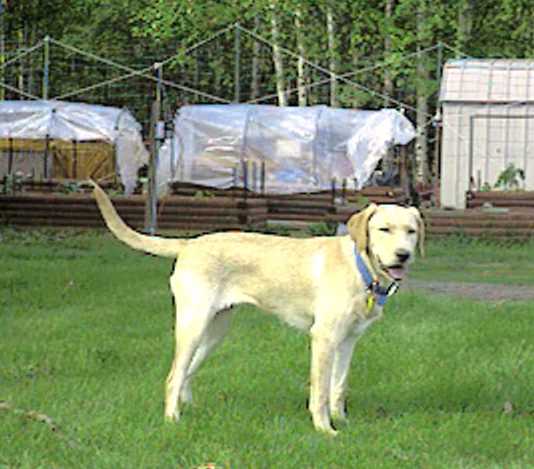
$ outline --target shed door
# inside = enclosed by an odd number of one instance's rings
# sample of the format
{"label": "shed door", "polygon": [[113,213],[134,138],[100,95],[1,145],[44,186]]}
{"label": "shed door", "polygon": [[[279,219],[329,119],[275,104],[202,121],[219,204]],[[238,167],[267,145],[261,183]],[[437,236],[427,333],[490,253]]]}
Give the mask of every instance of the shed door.
{"label": "shed door", "polygon": [[63,179],[61,178],[82,180],[87,178],[100,179],[109,179],[115,177],[114,146],[105,142],[75,142],[58,140],[54,140],[51,146],[51,150],[53,157],[53,174],[54,178]]}
{"label": "shed door", "polygon": [[514,115],[476,115],[471,117],[470,128],[469,175],[476,184],[483,185],[487,183],[493,187],[504,169],[511,163],[516,167],[525,171],[526,179],[525,183],[521,183],[520,188],[534,189],[534,115],[524,115],[520,116]]}

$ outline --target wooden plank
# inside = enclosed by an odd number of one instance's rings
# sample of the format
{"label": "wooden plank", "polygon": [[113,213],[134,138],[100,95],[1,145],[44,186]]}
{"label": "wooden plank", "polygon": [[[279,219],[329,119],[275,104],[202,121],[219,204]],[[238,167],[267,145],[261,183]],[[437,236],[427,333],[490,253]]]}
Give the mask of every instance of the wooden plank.
{"label": "wooden plank", "polygon": [[476,192],[471,192],[472,200],[476,200],[478,199],[486,201],[489,200],[510,200],[508,199],[517,200],[534,200],[534,191],[482,191]]}
{"label": "wooden plank", "polygon": [[505,237],[509,235],[512,236],[534,236],[534,230],[530,228],[512,228],[504,227],[482,228],[464,227],[460,228],[453,226],[448,227],[445,226],[441,227],[431,227],[427,230],[429,234],[455,234],[460,235],[462,234],[474,236],[494,236]]}

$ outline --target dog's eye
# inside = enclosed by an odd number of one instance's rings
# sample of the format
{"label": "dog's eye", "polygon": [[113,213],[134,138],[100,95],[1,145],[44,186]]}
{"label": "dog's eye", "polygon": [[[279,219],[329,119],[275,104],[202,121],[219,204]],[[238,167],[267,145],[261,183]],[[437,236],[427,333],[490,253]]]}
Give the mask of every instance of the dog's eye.
{"label": "dog's eye", "polygon": [[379,231],[387,233],[391,232],[390,231],[390,229],[386,227],[381,227],[383,228],[379,228]]}
{"label": "dog's eye", "polygon": [[412,229],[408,229],[408,234],[415,234],[416,232],[416,230]]}

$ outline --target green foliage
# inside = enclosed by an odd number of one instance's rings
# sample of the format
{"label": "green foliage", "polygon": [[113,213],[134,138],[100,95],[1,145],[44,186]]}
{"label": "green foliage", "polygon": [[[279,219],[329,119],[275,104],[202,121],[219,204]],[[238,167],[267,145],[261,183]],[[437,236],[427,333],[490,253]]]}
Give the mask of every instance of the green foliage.
{"label": "green foliage", "polygon": [[[147,65],[176,54],[176,59],[166,64],[165,75],[183,84],[196,85],[206,91],[233,99],[234,59],[234,35],[233,30],[211,42],[196,55],[186,55],[182,52],[195,43],[209,39],[213,34],[237,21],[266,39],[272,40],[271,20],[274,13],[279,24],[280,46],[297,51],[297,33],[301,37],[306,59],[327,68],[328,56],[334,57],[337,72],[342,74],[364,69],[369,71],[351,76],[351,80],[377,92],[383,91],[385,68],[394,82],[394,97],[415,107],[417,89],[433,100],[437,90],[436,74],[438,65],[436,51],[424,56],[406,59],[406,55],[441,42],[460,46],[465,54],[477,56],[516,57],[532,57],[534,40],[531,25],[534,18],[534,11],[527,0],[514,0],[478,2],[471,0],[456,0],[449,2],[431,2],[427,0],[398,0],[393,3],[392,16],[386,17],[383,2],[356,0],[339,2],[292,0],[228,1],[118,0],[111,2],[100,0],[70,0],[63,2],[30,0],[22,2],[9,2],[4,21],[7,44],[22,40],[24,47],[47,34],[57,39],[135,68],[140,68],[140,60],[151,60]],[[350,107],[379,107],[384,103],[382,98],[340,81],[338,87],[340,105]],[[262,92],[273,93],[274,83],[270,43],[260,45],[259,75],[262,82]],[[242,74],[242,97],[248,96],[251,84],[252,41],[243,38]],[[90,67],[77,74],[83,84],[91,84],[111,77]],[[296,80],[296,58],[285,56],[284,61],[287,86],[294,87]],[[310,103],[323,103],[328,100],[328,84],[308,91]],[[335,36],[333,49],[329,50],[326,26],[326,12],[330,9],[333,13]],[[306,82],[328,78],[326,74],[305,66]],[[74,56],[68,56],[62,72],[66,75],[75,64]],[[421,79],[416,66],[421,60],[429,78]],[[68,84],[56,79],[53,85],[60,94]],[[295,27],[296,10],[301,14],[302,32]],[[111,99],[115,88],[108,88],[101,99]],[[443,49],[443,59],[456,57],[453,52]],[[385,52],[385,37],[390,39],[391,48]],[[186,94],[189,103],[200,98]],[[417,25],[417,11],[421,12],[422,18]],[[25,67],[37,69],[34,64],[26,63]],[[176,90],[167,90],[174,98]]]}
{"label": "green foliage", "polygon": [[510,163],[500,174],[494,187],[498,189],[509,190],[518,190],[520,187],[520,181],[525,181],[525,175],[524,170],[515,167],[514,163]]}
{"label": "green foliage", "polygon": [[358,195],[355,202],[355,208],[356,206],[357,210],[361,210],[368,206],[370,202],[370,199],[367,197],[361,194],[358,194]]}
{"label": "green foliage", "polygon": [[16,173],[12,174],[8,174],[3,177],[0,183],[0,193],[12,195],[16,192],[21,190],[22,185],[21,184],[24,178],[20,175]]}
{"label": "green foliage", "polygon": [[215,197],[215,195],[212,191],[206,190],[197,190],[194,194],[194,198],[200,199],[211,198]]}
{"label": "green foliage", "polygon": [[337,224],[335,224],[324,222],[319,222],[317,223],[313,223],[308,226],[307,231],[313,236],[331,236],[335,234]]}

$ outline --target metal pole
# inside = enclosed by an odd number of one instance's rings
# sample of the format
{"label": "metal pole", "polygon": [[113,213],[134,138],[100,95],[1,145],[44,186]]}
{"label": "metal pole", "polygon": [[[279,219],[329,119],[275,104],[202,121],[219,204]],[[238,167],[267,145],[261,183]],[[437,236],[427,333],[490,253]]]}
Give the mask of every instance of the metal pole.
{"label": "metal pole", "polygon": [[333,177],[331,180],[331,192],[332,202],[333,206],[335,204],[336,194],[336,177]]}
{"label": "metal pole", "polygon": [[248,182],[248,160],[242,160],[243,181],[243,198],[245,202],[247,200]]}
{"label": "metal pole", "polygon": [[233,188],[236,188],[238,185],[238,170],[237,166],[234,166],[232,169],[232,184]]}
{"label": "metal pole", "polygon": [[12,175],[13,169],[13,138],[10,137],[8,141],[9,142],[8,153],[8,174]]}
{"label": "metal pole", "polygon": [[163,92],[162,87],[162,65],[157,62],[154,66],[157,78],[155,94],[155,99],[152,105],[150,132],[151,149],[148,173],[148,191],[145,209],[145,229],[149,234],[154,235],[157,229],[157,186],[156,173],[158,164],[159,148],[163,137],[164,139],[164,130],[161,124],[161,101]]}
{"label": "metal pole", "polygon": [[72,141],[72,153],[73,159],[72,163],[73,165],[73,178],[77,180],[78,172],[78,161],[77,146],[77,142],[74,138]]}
{"label": "metal pole", "polygon": [[260,185],[261,194],[264,195],[265,193],[265,189],[266,171],[266,167],[265,162],[266,161],[262,160],[261,165]]}
{"label": "metal pole", "polygon": [[[469,121],[469,149],[468,172],[468,180],[470,181],[473,175],[473,163],[474,141],[474,130],[475,116],[470,116]],[[486,171],[486,175],[488,174]]]}
{"label": "metal pole", "polygon": [[44,39],[44,62],[43,75],[42,92],[43,100],[47,100],[49,96],[49,78],[50,56],[50,37],[47,35]]}
{"label": "metal pole", "polygon": [[235,61],[234,68],[234,102],[239,103],[240,101],[241,90],[240,83],[240,69],[241,47],[241,34],[239,24],[236,24],[234,31],[234,57]]}
{"label": "metal pole", "polygon": [[434,164],[434,176],[436,180],[440,180],[441,166],[441,145],[442,129],[442,125],[441,121],[436,121],[435,131]]}
{"label": "metal pole", "polygon": [[[3,83],[5,80],[5,72],[3,67],[5,60],[5,37],[4,16],[4,12],[5,8],[3,0],[0,0],[0,57],[1,73],[0,78]],[[4,87],[0,87],[0,100],[5,100],[5,91]]]}
{"label": "metal pole", "polygon": [[254,192],[258,192],[258,182],[257,165],[256,161],[253,161],[252,164],[252,189]]}
{"label": "metal pole", "polygon": [[437,64],[436,77],[436,79],[439,86],[441,79],[441,72],[443,63],[443,45],[440,41],[438,44]]}

